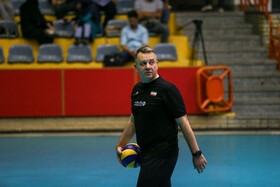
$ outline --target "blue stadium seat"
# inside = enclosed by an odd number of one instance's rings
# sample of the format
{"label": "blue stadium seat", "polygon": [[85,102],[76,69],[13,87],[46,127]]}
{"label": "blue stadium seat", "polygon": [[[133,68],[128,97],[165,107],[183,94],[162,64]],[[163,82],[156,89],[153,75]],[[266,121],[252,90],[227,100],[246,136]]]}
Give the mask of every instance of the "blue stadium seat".
{"label": "blue stadium seat", "polygon": [[107,25],[120,26],[122,28],[128,24],[128,21],[126,20],[118,20],[112,19],[114,20],[109,20],[107,24]]}
{"label": "blue stadium seat", "polygon": [[63,52],[61,46],[56,44],[42,44],[39,49],[37,61],[41,63],[48,62],[52,62],[59,63],[63,62]]}
{"label": "blue stadium seat", "polygon": [[77,45],[72,45],[68,48],[67,57],[67,61],[68,63],[79,62],[91,62],[93,58],[92,54],[92,50],[90,46],[86,45],[81,45],[75,46]]}
{"label": "blue stadium seat", "polygon": [[4,28],[5,28],[6,33],[4,33],[0,34],[0,38],[15,38],[19,37],[18,25],[17,22],[13,21],[4,20],[0,20],[0,26]]}
{"label": "blue stadium seat", "polygon": [[4,55],[2,46],[0,46],[0,63],[4,63],[5,59],[5,56]]}
{"label": "blue stadium seat", "polygon": [[98,62],[103,62],[105,55],[109,54],[116,53],[120,52],[120,50],[118,46],[113,44],[102,44],[104,45],[99,45],[96,52],[96,56],[95,61]]}
{"label": "blue stadium seat", "polygon": [[18,44],[16,45],[12,45],[9,49],[8,59],[8,63],[30,63],[34,62],[34,55],[33,50],[31,46],[32,45],[22,44]]}
{"label": "blue stadium seat", "polygon": [[163,43],[161,43],[154,46],[155,53],[156,51],[158,61],[176,61],[178,57],[177,54],[177,50],[175,45],[173,44]]}
{"label": "blue stadium seat", "polygon": [[134,9],[134,6],[135,0],[120,0],[122,1],[118,0],[116,6],[118,15],[119,14],[126,14],[130,11]]}
{"label": "blue stadium seat", "polygon": [[[109,20],[107,24],[106,31],[106,36],[111,37],[120,37],[121,29],[128,24],[128,21],[126,20]],[[110,32],[107,32],[107,29],[109,28],[111,27],[113,28],[109,30],[111,31],[108,30]]]}
{"label": "blue stadium seat", "polygon": [[17,15],[19,15],[20,11],[20,7],[22,3],[23,4],[26,0],[10,0],[10,2],[13,6],[14,10],[14,14]]}
{"label": "blue stadium seat", "polygon": [[57,20],[53,22],[53,25],[56,30],[56,33],[57,37],[68,38],[70,38],[74,36],[74,23],[72,22],[65,24],[64,24],[59,20]]}
{"label": "blue stadium seat", "polygon": [[55,13],[54,14],[54,9],[50,2],[47,0],[38,0],[39,6],[39,8],[42,14],[45,15],[54,15]]}

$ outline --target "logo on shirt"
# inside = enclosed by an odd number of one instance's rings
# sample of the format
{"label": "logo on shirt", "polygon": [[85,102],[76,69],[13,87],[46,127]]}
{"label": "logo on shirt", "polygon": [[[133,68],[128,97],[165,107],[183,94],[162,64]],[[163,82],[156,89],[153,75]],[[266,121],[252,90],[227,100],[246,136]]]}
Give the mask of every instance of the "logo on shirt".
{"label": "logo on shirt", "polygon": [[146,102],[144,101],[136,101],[134,104],[134,106],[145,106],[146,104]]}
{"label": "logo on shirt", "polygon": [[137,90],[137,92],[132,95],[134,96],[138,95],[139,92]]}
{"label": "logo on shirt", "polygon": [[155,91],[151,91],[150,96],[156,96],[157,94],[157,92]]}

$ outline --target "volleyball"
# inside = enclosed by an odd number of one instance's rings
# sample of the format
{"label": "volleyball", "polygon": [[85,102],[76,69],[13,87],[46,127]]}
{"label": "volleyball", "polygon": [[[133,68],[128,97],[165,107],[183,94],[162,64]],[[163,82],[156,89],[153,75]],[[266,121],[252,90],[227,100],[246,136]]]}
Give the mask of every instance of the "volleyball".
{"label": "volleyball", "polygon": [[134,168],[140,167],[139,166],[139,158],[140,148],[138,144],[134,143],[128,143],[122,150],[121,159],[125,167]]}

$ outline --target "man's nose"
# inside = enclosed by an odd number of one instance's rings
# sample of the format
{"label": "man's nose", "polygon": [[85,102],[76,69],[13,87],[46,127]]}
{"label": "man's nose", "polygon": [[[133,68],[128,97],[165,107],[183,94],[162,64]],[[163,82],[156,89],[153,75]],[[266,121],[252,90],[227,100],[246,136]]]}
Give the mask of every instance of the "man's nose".
{"label": "man's nose", "polygon": [[150,63],[147,63],[146,65],[146,69],[150,69],[151,67]]}

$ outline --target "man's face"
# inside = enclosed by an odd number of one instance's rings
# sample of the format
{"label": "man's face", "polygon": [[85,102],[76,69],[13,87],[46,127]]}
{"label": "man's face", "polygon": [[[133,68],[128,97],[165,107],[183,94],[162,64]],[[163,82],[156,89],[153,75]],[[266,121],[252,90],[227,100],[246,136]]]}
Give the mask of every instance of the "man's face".
{"label": "man's face", "polygon": [[133,29],[137,28],[138,23],[138,19],[133,17],[129,18],[129,23],[132,29],[133,27]]}
{"label": "man's face", "polygon": [[157,69],[158,71],[158,62],[155,54],[151,52],[152,53],[139,53],[136,60],[135,67],[141,78],[142,82],[147,83],[152,81],[155,80],[158,76]]}

